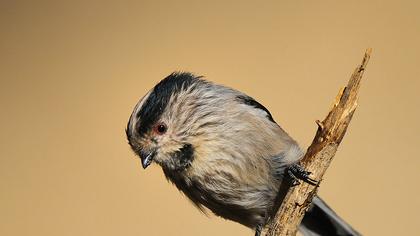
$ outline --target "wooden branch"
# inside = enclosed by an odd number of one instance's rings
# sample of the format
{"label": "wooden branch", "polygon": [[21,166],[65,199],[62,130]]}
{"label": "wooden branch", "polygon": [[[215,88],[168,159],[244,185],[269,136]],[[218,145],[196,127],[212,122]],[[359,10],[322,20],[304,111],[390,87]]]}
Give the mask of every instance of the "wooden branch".
{"label": "wooden branch", "polygon": [[[336,152],[338,147],[344,136],[357,106],[357,97],[361,79],[371,54],[371,49],[367,49],[362,62],[353,73],[346,87],[340,90],[332,107],[326,118],[322,121],[316,121],[318,128],[314,139],[300,163],[304,169],[311,172],[311,178],[321,182],[323,176],[330,164]],[[292,236],[296,235],[297,229],[304,216],[305,213],[317,191],[318,186],[313,186],[306,183],[301,183],[300,185],[292,187],[288,181],[282,181],[285,182],[280,188],[277,204],[261,234],[263,236]]]}

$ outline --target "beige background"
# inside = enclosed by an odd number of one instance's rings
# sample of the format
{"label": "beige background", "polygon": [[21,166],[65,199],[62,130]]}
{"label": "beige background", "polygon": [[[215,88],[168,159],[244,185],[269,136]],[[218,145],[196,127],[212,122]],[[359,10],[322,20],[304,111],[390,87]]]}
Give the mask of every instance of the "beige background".
{"label": "beige background", "polygon": [[132,1],[98,2],[88,1],[24,1],[2,0],[0,4],[0,108],[0,235],[87,235],[254,235],[248,228],[213,216],[207,217],[201,214],[164,178],[160,169],[155,166],[143,172],[139,161],[130,150],[125,139],[124,128],[134,105],[154,84],[174,70],[187,70],[205,76],[210,80],[242,90],[266,105],[280,124],[305,147],[310,143],[316,128],[314,121],[324,117],[339,88],[344,85],[367,47],[375,49],[362,86],[360,104],[340,149],[320,188],[320,193],[340,215],[366,235],[418,235],[420,202],[419,191],[420,162],[418,153],[420,124],[419,68],[420,50],[420,4],[416,1],[279,1]]}

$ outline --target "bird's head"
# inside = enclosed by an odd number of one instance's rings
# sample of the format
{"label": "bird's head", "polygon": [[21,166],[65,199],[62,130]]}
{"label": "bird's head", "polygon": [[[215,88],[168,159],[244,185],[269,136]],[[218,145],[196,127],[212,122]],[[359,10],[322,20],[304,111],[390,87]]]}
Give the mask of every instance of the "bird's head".
{"label": "bird's head", "polygon": [[150,164],[154,162],[169,170],[184,170],[190,166],[194,158],[194,151],[197,139],[192,137],[199,134],[196,134],[200,128],[196,125],[206,119],[204,113],[206,100],[203,94],[210,83],[199,78],[189,73],[172,73],[158,84],[139,101],[130,117],[126,130],[127,139],[134,152],[140,157],[143,168],[147,168]]}

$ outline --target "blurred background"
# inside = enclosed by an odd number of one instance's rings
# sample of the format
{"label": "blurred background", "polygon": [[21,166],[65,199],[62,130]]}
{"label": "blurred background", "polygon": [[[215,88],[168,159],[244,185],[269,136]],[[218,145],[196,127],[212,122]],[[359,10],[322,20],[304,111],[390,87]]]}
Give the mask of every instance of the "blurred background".
{"label": "blurred background", "polygon": [[320,195],[344,218],[365,235],[416,235],[418,231],[420,161],[418,157],[420,122],[419,70],[420,50],[420,18],[418,1],[141,1],[24,1],[0,0],[0,235],[80,235],[103,235],[253,235],[252,231],[240,225],[211,215],[202,215],[176,188],[166,181],[160,168],[155,165],[145,172],[126,142],[124,128],[134,106],[140,98],[160,80],[175,70],[191,71],[212,81],[236,88],[256,98],[270,110],[277,121],[305,148],[310,144],[316,129],[315,120],[324,118],[337,93],[360,62],[366,48],[373,47],[373,54],[362,83],[359,105],[347,134],[320,188]]}

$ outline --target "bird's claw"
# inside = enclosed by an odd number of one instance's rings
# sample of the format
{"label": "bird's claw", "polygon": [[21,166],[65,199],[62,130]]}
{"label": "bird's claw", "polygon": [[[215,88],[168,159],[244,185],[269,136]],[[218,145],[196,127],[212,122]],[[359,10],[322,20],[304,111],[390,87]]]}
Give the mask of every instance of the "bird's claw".
{"label": "bird's claw", "polygon": [[298,164],[293,164],[288,167],[287,172],[291,178],[291,185],[294,186],[298,185],[300,184],[299,180],[301,180],[309,184],[314,186],[318,185],[318,181],[315,180],[309,177],[311,173],[311,172],[305,170]]}
{"label": "bird's claw", "polygon": [[258,225],[257,225],[255,233],[255,236],[260,236],[261,234],[262,229],[262,225],[260,224]]}

